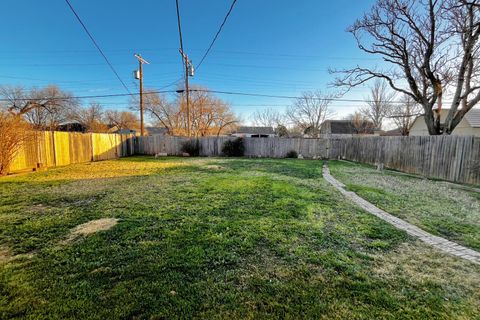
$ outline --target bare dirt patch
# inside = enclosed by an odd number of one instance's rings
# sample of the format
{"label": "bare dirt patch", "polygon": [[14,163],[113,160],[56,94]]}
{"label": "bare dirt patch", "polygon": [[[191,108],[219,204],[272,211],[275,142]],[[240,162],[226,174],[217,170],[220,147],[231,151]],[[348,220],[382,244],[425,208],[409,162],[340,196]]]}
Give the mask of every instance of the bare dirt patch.
{"label": "bare dirt patch", "polygon": [[8,247],[4,246],[0,246],[0,263],[7,263],[15,260],[22,259],[29,259],[33,258],[35,253],[33,252],[21,254],[14,255],[12,252]]}
{"label": "bare dirt patch", "polygon": [[83,236],[87,236],[101,231],[105,231],[110,229],[118,223],[118,219],[114,218],[101,218],[103,219],[93,220],[83,224],[79,225],[72,230],[66,242],[70,242],[78,237]]}
{"label": "bare dirt patch", "polygon": [[206,165],[205,168],[209,170],[216,171],[225,170],[225,167],[218,165]]}
{"label": "bare dirt patch", "polygon": [[0,263],[7,262],[12,258],[10,252],[8,248],[4,247],[0,247]]}

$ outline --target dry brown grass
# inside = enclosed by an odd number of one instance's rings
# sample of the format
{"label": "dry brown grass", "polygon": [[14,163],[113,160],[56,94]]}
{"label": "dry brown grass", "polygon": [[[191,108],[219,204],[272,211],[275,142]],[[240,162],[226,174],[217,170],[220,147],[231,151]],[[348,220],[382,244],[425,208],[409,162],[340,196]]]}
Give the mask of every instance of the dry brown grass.
{"label": "dry brown grass", "polygon": [[66,241],[67,243],[72,241],[81,236],[87,236],[101,231],[105,231],[110,229],[118,223],[118,219],[114,218],[102,218],[104,219],[93,220],[83,224],[79,225],[72,230],[69,236]]}
{"label": "dry brown grass", "polygon": [[8,262],[11,258],[12,257],[10,251],[7,247],[0,247],[0,263]]}

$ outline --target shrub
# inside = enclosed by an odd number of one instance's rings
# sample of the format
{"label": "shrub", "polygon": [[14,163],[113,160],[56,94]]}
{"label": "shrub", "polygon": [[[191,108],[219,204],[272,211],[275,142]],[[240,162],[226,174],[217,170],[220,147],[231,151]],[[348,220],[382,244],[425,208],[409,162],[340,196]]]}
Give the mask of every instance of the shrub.
{"label": "shrub", "polygon": [[244,142],[243,138],[238,138],[234,140],[229,140],[224,143],[222,148],[222,152],[225,156],[232,157],[240,157],[244,155],[245,149]]}
{"label": "shrub", "polygon": [[298,153],[294,150],[289,151],[286,155],[286,158],[298,158]]}
{"label": "shrub", "polygon": [[191,156],[195,156],[195,157],[200,155],[200,144],[198,139],[194,139],[196,140],[188,140],[182,143],[181,147],[181,151],[184,153],[188,153]]}
{"label": "shrub", "polygon": [[0,111],[0,176],[8,174],[10,166],[20,148],[25,140],[27,135],[28,125],[21,117],[12,115],[5,112]]}

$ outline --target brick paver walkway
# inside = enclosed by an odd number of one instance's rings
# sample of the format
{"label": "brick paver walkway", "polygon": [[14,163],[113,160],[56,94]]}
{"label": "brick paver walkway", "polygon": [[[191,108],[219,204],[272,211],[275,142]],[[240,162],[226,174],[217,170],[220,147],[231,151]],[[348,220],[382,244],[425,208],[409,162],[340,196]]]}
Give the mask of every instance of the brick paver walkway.
{"label": "brick paver walkway", "polygon": [[362,198],[353,192],[345,190],[345,185],[338,181],[331,175],[327,166],[324,166],[323,173],[324,178],[345,196],[354,202],[368,212],[389,223],[400,229],[405,231],[410,235],[414,236],[426,243],[449,254],[457,256],[480,265],[480,253],[471,249],[467,248],[445,239],[431,234],[380,209],[371,203]]}

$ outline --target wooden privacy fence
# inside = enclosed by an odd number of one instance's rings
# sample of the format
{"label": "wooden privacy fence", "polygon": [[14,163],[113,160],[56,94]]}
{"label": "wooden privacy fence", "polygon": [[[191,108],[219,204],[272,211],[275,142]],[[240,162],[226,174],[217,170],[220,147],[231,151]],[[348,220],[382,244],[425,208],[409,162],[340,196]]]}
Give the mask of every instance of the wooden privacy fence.
{"label": "wooden privacy fence", "polygon": [[333,139],[330,143],[330,158],[339,158],[369,164],[382,164],[386,167],[404,172],[416,174],[431,178],[437,178],[455,182],[475,184],[480,184],[480,138],[459,136],[413,136],[411,137],[369,137],[341,139]]}
{"label": "wooden privacy fence", "polygon": [[[307,158],[337,159],[338,158],[370,164],[382,164],[387,168],[420,175],[431,178],[437,178],[461,183],[480,184],[480,138],[455,136],[426,136],[424,137],[348,137],[344,138],[328,137],[317,139],[289,138],[245,138],[245,156],[256,157],[284,158],[288,152],[293,150]],[[154,155],[160,153],[171,155],[182,155],[181,146],[188,138],[161,135],[141,137],[130,135],[108,134],[88,134],[57,132],[33,132],[32,137],[25,142],[11,166],[11,171],[16,171],[35,168],[39,165],[47,167],[58,166],[84,162],[112,159],[135,154]],[[223,144],[233,137],[204,137],[199,139],[201,156],[220,156]]]}
{"label": "wooden privacy fence", "polygon": [[[293,150],[307,158],[312,158],[316,157],[325,158],[328,156],[328,139],[281,138],[244,138],[245,150],[245,156],[252,157],[284,158],[288,152]],[[169,155],[182,155],[181,146],[188,138],[158,135],[156,136],[136,137],[136,154],[154,155],[160,153],[166,153]],[[221,155],[222,147],[225,141],[235,139],[231,137],[203,137],[198,139],[200,146],[200,156],[217,156]]]}
{"label": "wooden privacy fence", "polygon": [[[327,137],[318,139],[256,138],[245,138],[245,156],[258,157],[284,158],[289,151],[293,150],[307,158],[337,159],[338,158],[370,164],[382,164],[388,168],[410,173],[457,182],[475,184],[480,184],[480,138],[456,136],[395,137]],[[148,155],[163,153],[170,155],[182,155],[181,146],[188,138],[157,135],[159,136],[136,137],[136,153]],[[229,137],[205,137],[199,139],[202,156],[219,156],[224,142],[233,138]]]}
{"label": "wooden privacy fence", "polygon": [[10,167],[11,172],[29,169],[33,169],[39,166],[45,167],[62,166],[70,164],[111,159],[134,154],[134,142],[133,135],[105,134],[99,134],[93,133],[89,134],[62,132],[31,132],[16,156]]}

